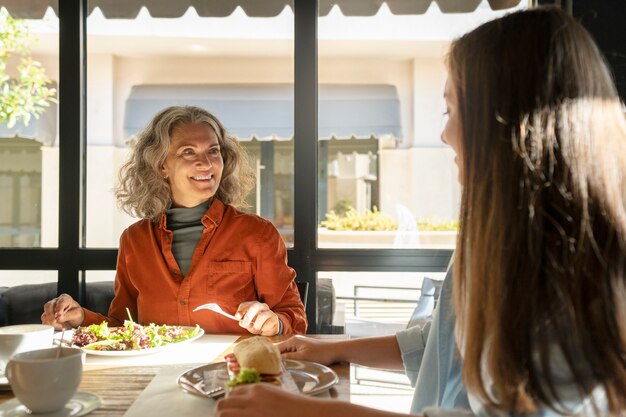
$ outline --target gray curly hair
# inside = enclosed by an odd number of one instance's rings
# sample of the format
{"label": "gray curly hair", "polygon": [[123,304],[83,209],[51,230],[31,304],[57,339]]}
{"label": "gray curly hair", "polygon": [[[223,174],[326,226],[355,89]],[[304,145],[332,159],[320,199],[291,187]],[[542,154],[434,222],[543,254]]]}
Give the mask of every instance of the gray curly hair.
{"label": "gray curly hair", "polygon": [[245,151],[236,139],[227,132],[220,121],[213,115],[204,109],[193,106],[171,106],[157,113],[144,130],[139,133],[130,158],[122,167],[119,174],[119,184],[115,191],[115,195],[122,210],[133,216],[157,221],[164,211],[172,205],[171,189],[168,182],[163,179],[162,170],[171,142],[172,130],[185,124],[208,124],[215,132],[219,143],[224,164],[224,168],[221,181],[215,196],[225,203],[240,207],[246,207],[245,198],[254,185],[254,176]]}

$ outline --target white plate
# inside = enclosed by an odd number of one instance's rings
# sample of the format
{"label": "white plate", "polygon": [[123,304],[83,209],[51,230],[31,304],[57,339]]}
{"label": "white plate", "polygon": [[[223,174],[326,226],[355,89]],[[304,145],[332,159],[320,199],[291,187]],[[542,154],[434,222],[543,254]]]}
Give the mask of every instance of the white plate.
{"label": "white plate", "polygon": [[[194,336],[186,340],[157,347],[138,350],[114,351],[100,351],[96,350],[82,349],[85,353],[92,355],[120,357],[135,356],[151,354],[162,352],[162,351],[171,349],[178,346],[190,343],[198,339],[204,335],[204,330],[200,328],[198,333]],[[196,326],[180,326],[184,329],[192,331]]]}
{"label": "white plate", "polygon": [[12,399],[4,403],[0,404],[0,417],[24,417],[28,416],[49,417],[78,417],[83,416],[101,406],[101,400],[99,396],[95,394],[87,392],[77,392],[70,400],[63,409],[52,413],[42,413],[32,414],[25,406],[21,404],[17,398]]}
{"label": "white plate", "polygon": [[[339,382],[337,374],[328,367],[314,362],[293,360],[288,359],[283,361],[286,369],[297,386],[298,390],[304,394],[315,395],[324,392]],[[226,362],[217,362],[191,369],[185,372],[177,378],[177,383],[182,390],[191,394],[203,397],[214,398],[215,391],[223,386],[229,379]],[[283,381],[283,385],[286,382],[292,383],[291,381]]]}

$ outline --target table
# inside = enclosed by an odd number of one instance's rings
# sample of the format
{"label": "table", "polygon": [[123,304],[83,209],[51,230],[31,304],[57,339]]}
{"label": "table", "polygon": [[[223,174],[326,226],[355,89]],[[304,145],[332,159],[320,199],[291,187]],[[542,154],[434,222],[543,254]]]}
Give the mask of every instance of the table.
{"label": "table", "polygon": [[[87,362],[84,367],[83,376],[79,391],[86,391],[98,394],[102,400],[101,406],[88,415],[92,417],[106,416],[111,417],[122,417],[136,399],[157,374],[171,367],[180,367],[184,360],[189,359],[189,369],[203,363],[191,349],[190,355],[186,349],[184,359],[178,355],[167,360],[166,355],[159,354],[122,358],[96,357],[88,355]],[[188,345],[201,352],[203,344],[213,344],[220,347],[227,346],[211,360],[204,361],[204,363],[221,361],[224,355],[232,350],[233,341],[237,341],[249,336],[205,335],[199,340]],[[339,383],[330,390],[330,397],[350,401],[350,364],[337,364],[330,367],[339,375]],[[14,397],[10,391],[0,393],[0,404]],[[345,335],[310,335],[317,338],[345,338]],[[275,342],[285,340],[292,336],[277,336],[270,338]],[[145,362],[139,366],[133,363]]]}

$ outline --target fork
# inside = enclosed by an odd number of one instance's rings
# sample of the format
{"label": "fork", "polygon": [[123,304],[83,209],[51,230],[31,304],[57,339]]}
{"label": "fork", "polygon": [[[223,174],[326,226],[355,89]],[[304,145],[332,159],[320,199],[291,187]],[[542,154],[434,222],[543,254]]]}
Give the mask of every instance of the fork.
{"label": "fork", "polygon": [[216,399],[222,397],[225,393],[225,389],[222,387],[217,387],[212,389],[205,392],[205,395],[210,398]]}
{"label": "fork", "polygon": [[203,383],[201,381],[195,384],[189,382],[182,379],[178,381],[182,385],[187,389],[201,396],[215,399],[219,398],[225,394],[225,390],[222,386],[215,387],[207,391],[197,386]]}
{"label": "fork", "polygon": [[205,309],[210,310],[217,313],[234,320],[239,321],[241,321],[239,319],[232,315],[223,311],[221,307],[218,304],[214,303],[210,303],[202,305],[201,305],[197,307],[193,310],[194,312],[200,310]]}

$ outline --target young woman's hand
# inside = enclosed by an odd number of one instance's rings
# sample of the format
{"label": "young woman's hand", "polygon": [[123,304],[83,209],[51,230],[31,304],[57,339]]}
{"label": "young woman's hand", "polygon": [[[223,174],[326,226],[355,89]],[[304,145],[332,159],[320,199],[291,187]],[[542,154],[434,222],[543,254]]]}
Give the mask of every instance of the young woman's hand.
{"label": "young woman's hand", "polygon": [[60,330],[64,328],[74,328],[81,325],[83,323],[85,315],[81,306],[70,296],[66,294],[63,294],[47,302],[44,306],[44,310],[41,318],[42,324],[47,324],[53,326],[56,330]]}
{"label": "young woman's hand", "polygon": [[238,386],[231,390],[226,397],[218,401],[216,408],[216,417],[250,417],[254,416],[263,417],[269,416],[276,417],[287,417],[298,416],[302,417],[306,414],[305,410],[313,408],[309,403],[311,399],[301,395],[289,393],[279,388],[263,383],[257,383]]}
{"label": "young woman's hand", "polygon": [[251,333],[266,336],[273,336],[279,333],[280,327],[280,320],[276,314],[271,310],[269,308],[267,304],[256,301],[250,301],[240,304],[236,313],[235,316],[240,320],[239,325],[247,330]]}
{"label": "young woman's hand", "polygon": [[256,383],[239,386],[231,390],[227,396],[217,402],[215,417],[265,417],[269,416],[276,417],[316,417],[320,416],[331,417],[408,417],[408,416],[365,407],[334,399],[323,399],[287,392],[273,385],[264,383]]}
{"label": "young woman's hand", "polygon": [[330,340],[316,339],[300,336],[294,336],[287,340],[276,345],[278,346],[283,358],[290,359],[311,361],[326,365],[329,365],[338,361],[335,350],[337,343]]}

